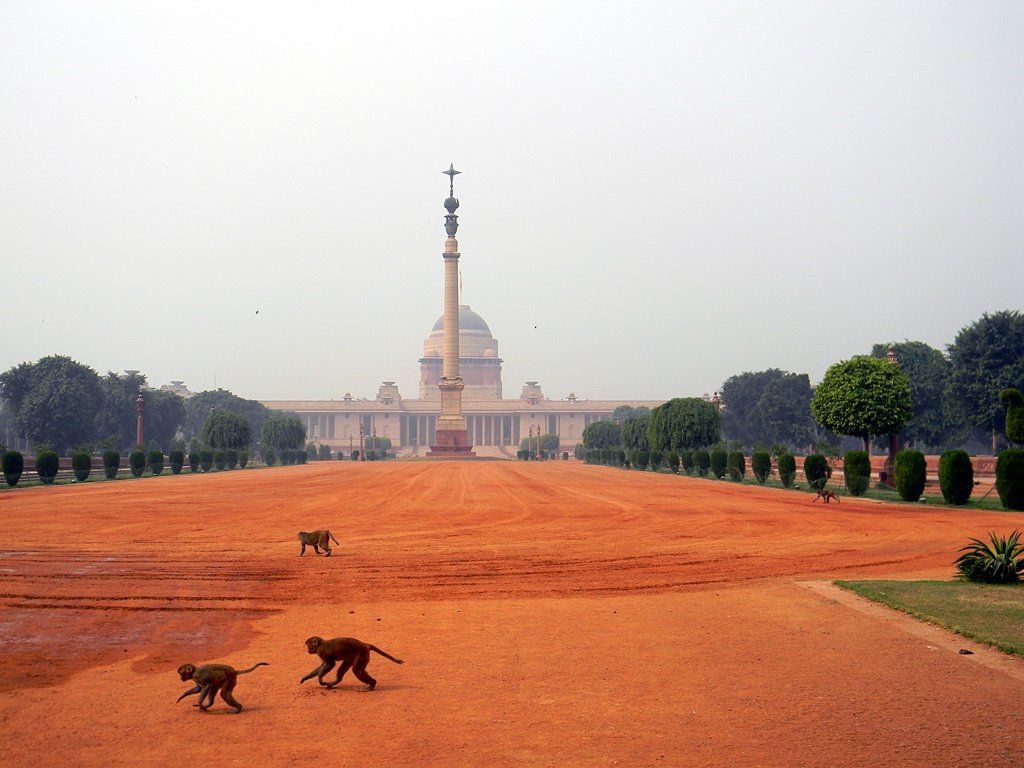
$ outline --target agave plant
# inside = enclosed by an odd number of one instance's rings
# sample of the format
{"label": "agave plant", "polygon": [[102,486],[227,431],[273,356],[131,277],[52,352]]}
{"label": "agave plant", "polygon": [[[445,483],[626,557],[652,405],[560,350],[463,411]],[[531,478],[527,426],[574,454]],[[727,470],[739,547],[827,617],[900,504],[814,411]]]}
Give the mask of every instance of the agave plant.
{"label": "agave plant", "polygon": [[993,531],[989,533],[990,544],[977,539],[971,539],[972,543],[958,550],[962,553],[954,563],[962,575],[970,581],[1004,584],[1020,582],[1020,573],[1024,571],[1024,544],[1020,544],[1021,531],[1015,530],[1007,537],[997,537]]}

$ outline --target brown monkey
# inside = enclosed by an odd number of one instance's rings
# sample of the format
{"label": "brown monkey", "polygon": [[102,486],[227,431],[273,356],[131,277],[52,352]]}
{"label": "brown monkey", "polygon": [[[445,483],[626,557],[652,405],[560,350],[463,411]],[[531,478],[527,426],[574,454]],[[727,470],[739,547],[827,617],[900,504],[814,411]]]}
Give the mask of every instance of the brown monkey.
{"label": "brown monkey", "polygon": [[333,536],[329,530],[324,529],[310,532],[298,531],[297,536],[300,542],[300,557],[304,554],[306,546],[312,546],[317,554],[321,554],[320,547],[325,550],[324,554],[329,557],[331,553],[330,540],[337,544],[341,545]]}
{"label": "brown monkey", "polygon": [[812,500],[812,504],[820,498],[824,500],[824,503],[829,504],[830,499],[834,499],[836,503],[840,503],[840,497],[834,492],[830,490],[816,489],[816,497]]}
{"label": "brown monkey", "polygon": [[[365,671],[370,658],[370,652],[373,651],[398,664],[404,663],[373,645],[365,643],[353,638],[336,638],[325,640],[316,635],[307,639],[305,643],[309,654],[318,654],[324,662],[300,680],[300,684],[315,676],[321,686],[331,688],[339,683],[346,672],[351,668],[357,678],[368,685],[368,690],[374,690],[377,681]],[[337,661],[342,661],[334,683],[325,683],[322,677],[334,667]]]}
{"label": "brown monkey", "polygon": [[232,697],[232,692],[237,682],[237,676],[251,672],[259,666],[270,665],[266,662],[260,662],[245,670],[235,670],[232,666],[224,664],[207,664],[197,667],[190,663],[182,664],[177,671],[182,681],[192,681],[196,683],[195,687],[186,691],[177,699],[176,703],[188,696],[199,693],[199,701],[195,706],[205,712],[212,704],[219,689],[223,700],[238,712],[242,710],[242,705]]}

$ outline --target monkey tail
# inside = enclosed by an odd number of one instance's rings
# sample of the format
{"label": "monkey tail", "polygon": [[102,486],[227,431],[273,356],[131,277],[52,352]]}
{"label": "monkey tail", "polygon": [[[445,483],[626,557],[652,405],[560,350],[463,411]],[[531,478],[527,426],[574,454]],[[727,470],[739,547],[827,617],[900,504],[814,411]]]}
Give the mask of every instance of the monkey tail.
{"label": "monkey tail", "polygon": [[404,662],[399,659],[394,657],[373,645],[368,645],[369,649],[398,664],[403,664]]}
{"label": "monkey tail", "polygon": [[327,533],[331,540],[335,541],[333,542],[340,545],[340,543],[335,537],[334,538],[332,533],[328,530]]}
{"label": "monkey tail", "polygon": [[269,665],[269,662],[258,662],[251,667],[247,669],[243,670],[238,670],[235,674],[243,674],[248,673],[253,671],[260,666]]}

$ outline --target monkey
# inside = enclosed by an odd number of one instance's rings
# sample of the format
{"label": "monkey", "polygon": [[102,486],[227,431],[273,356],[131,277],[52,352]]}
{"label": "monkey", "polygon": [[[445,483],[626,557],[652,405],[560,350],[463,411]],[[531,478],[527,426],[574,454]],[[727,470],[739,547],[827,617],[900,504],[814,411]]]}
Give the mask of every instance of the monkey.
{"label": "monkey", "polygon": [[219,689],[222,699],[237,712],[242,712],[243,705],[233,698],[232,692],[237,682],[237,676],[251,672],[260,666],[270,664],[266,662],[260,662],[245,670],[235,670],[232,666],[224,664],[207,664],[197,667],[190,663],[182,664],[177,671],[182,681],[194,681],[196,685],[179,696],[176,703],[188,696],[199,693],[199,702],[193,705],[205,712],[212,704]]}
{"label": "monkey", "polygon": [[812,504],[820,498],[824,500],[824,503],[829,504],[830,499],[834,499],[836,503],[840,503],[840,497],[834,492],[830,490],[820,489],[816,489],[816,497],[812,500]]}
{"label": "monkey", "polygon": [[300,531],[297,534],[300,544],[300,558],[304,553],[306,546],[312,546],[317,554],[321,554],[320,547],[325,550],[324,554],[328,557],[331,555],[330,540],[333,540],[335,544],[341,544],[333,536],[329,530],[324,529],[310,532]]}
{"label": "monkey", "polygon": [[[301,679],[300,684],[316,676],[320,685],[330,689],[339,683],[346,672],[351,668],[354,675],[368,686],[367,690],[372,691],[378,682],[366,672],[366,667],[370,659],[370,652],[373,651],[398,664],[403,662],[371,644],[365,643],[353,638],[336,638],[325,640],[318,636],[312,636],[305,641],[308,653],[319,655],[323,663]],[[325,684],[323,678],[335,665],[338,660],[342,662],[334,682]]]}

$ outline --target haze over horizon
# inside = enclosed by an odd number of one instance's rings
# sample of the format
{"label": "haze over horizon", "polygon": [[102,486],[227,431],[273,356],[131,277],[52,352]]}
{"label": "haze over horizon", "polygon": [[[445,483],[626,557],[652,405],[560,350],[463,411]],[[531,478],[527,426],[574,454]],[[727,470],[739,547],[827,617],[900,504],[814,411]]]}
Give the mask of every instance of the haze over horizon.
{"label": "haze over horizon", "polygon": [[6,328],[0,370],[51,354],[66,354],[100,372],[140,369],[153,387],[179,379],[195,392],[220,386],[252,400],[372,398],[382,380],[395,380],[404,398],[416,398],[423,342],[442,310],[443,202],[454,162],[464,302],[485,318],[500,346],[505,397],[516,397],[524,380],[537,380],[551,399],[665,399],[714,391],[731,375],[775,367],[820,378],[829,365],[890,341],[920,340],[942,350],[985,312],[1022,308],[1024,221],[1024,5],[1012,2],[646,2],[642,4],[554,1],[490,4],[178,3],[7,3],[0,7],[0,226]]}

